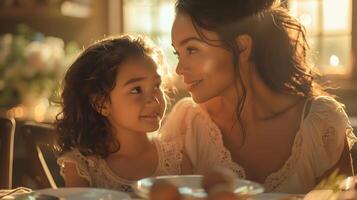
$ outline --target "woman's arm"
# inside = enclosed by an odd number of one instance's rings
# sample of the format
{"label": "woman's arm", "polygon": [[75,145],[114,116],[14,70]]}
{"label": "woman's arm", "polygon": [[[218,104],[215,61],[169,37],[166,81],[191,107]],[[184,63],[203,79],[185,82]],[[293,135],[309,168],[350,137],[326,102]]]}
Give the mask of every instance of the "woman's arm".
{"label": "woman's arm", "polygon": [[63,168],[63,174],[65,182],[65,187],[89,187],[89,182],[85,179],[79,176],[79,173],[78,175],[76,164],[69,162],[65,162]]}

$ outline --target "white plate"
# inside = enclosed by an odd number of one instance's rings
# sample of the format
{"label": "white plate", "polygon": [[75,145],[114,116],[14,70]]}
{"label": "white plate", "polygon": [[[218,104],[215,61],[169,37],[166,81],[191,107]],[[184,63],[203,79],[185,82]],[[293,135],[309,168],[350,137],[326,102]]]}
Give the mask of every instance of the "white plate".
{"label": "white plate", "polygon": [[[147,178],[137,181],[133,187],[134,190],[140,197],[147,198],[151,187],[155,181],[160,180],[164,180],[169,182],[173,184],[178,187],[179,191],[181,194],[198,198],[206,197],[206,194],[204,190],[201,186],[202,178],[204,178],[200,175],[183,175],[179,176],[160,176],[151,178]],[[234,192],[238,194],[246,194],[253,195],[258,194],[264,192],[264,188],[260,184],[253,182],[241,179],[236,179],[234,184]]]}
{"label": "white plate", "polygon": [[16,199],[23,200],[35,200],[35,197],[41,194],[54,196],[59,198],[62,200],[84,200],[84,199],[88,200],[92,199],[111,200],[129,200],[131,199],[129,195],[125,193],[117,191],[104,189],[90,188],[86,188],[75,187],[71,188],[67,188],[49,189],[45,189],[37,190],[29,194],[23,195]]}
{"label": "white plate", "polygon": [[252,200],[278,200],[285,199],[298,200],[302,200],[304,199],[303,195],[294,195],[283,193],[262,193],[264,194],[259,194],[252,197]]}

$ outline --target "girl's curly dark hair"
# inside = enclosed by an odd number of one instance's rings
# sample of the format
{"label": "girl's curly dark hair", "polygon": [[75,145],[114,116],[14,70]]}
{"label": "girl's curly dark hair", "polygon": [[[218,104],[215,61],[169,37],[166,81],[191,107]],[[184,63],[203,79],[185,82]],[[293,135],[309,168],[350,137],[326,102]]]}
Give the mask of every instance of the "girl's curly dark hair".
{"label": "girl's curly dark hair", "polygon": [[120,145],[117,141],[110,124],[108,120],[98,112],[105,100],[109,100],[111,91],[115,88],[117,73],[122,63],[129,58],[136,57],[149,57],[153,59],[159,68],[164,66],[164,58],[160,49],[155,46],[147,39],[141,36],[123,35],[124,36],[106,38],[96,42],[83,51],[70,67],[66,73],[63,83],[63,90],[61,96],[61,104],[62,108],[61,112],[57,115],[55,124],[58,135],[57,144],[56,148],[62,153],[77,148],[86,155],[98,155],[105,157],[111,153],[119,150]]}

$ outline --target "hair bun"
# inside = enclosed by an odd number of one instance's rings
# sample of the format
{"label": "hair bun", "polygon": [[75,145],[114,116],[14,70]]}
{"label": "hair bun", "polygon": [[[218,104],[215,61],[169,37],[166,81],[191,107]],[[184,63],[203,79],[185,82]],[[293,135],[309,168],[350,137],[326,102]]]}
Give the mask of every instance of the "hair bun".
{"label": "hair bun", "polygon": [[217,24],[235,21],[241,18],[247,17],[269,9],[276,4],[280,2],[280,0],[219,0],[221,1],[213,0],[177,0],[176,4],[176,8],[178,12],[183,11],[189,13],[192,17],[200,19],[204,21],[210,21],[214,23],[215,20]]}
{"label": "hair bun", "polygon": [[234,17],[243,17],[255,14],[257,13],[271,8],[275,3],[280,2],[279,0],[229,0],[229,4],[228,1],[226,5],[224,5],[230,12],[235,13]]}
{"label": "hair bun", "polygon": [[[253,8],[254,6],[257,10],[257,11],[271,8],[274,4],[279,2],[281,1],[273,0],[248,0],[249,3],[250,1]],[[244,3],[244,0],[243,1]]]}

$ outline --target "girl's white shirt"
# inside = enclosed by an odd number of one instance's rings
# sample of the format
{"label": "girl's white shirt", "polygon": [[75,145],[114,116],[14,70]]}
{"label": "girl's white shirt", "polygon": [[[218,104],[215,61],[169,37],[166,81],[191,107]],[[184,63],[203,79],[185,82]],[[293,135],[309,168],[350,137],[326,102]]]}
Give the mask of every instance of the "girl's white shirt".
{"label": "girl's white shirt", "polygon": [[[74,149],[71,151],[67,152],[58,158],[57,161],[60,167],[60,173],[64,178],[64,167],[66,162],[69,162],[75,164],[77,170],[77,174],[81,177],[88,181],[90,187],[104,188],[118,190],[126,192],[133,192],[131,187],[137,180],[128,180],[119,176],[112,171],[105,160],[99,156],[84,156],[78,149]],[[158,155],[158,163],[155,171],[151,176],[172,175],[176,175],[181,173],[182,152],[180,150],[176,142],[160,142],[154,138],[152,140],[156,147]]]}

